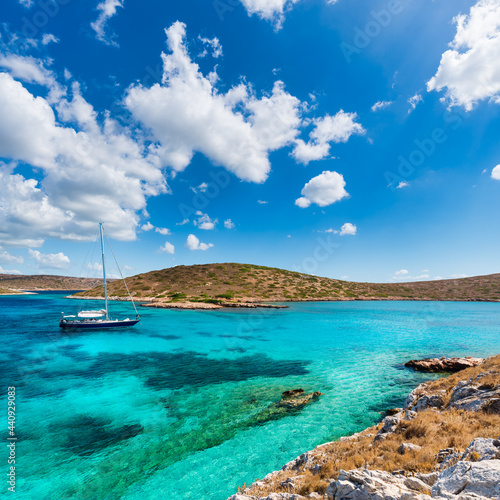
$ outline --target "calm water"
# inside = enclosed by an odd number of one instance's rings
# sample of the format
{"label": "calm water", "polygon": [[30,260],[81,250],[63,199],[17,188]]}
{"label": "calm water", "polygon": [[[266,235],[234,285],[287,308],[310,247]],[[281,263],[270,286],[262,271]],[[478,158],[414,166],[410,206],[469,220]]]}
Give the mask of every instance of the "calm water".
{"label": "calm water", "polygon": [[[500,304],[411,302],[302,303],[285,310],[244,311],[172,311],[141,308],[143,322],[132,330],[66,334],[59,331],[58,320],[61,311],[69,312],[79,309],[80,301],[64,299],[62,295],[46,294],[29,296],[0,298],[1,370],[5,388],[11,384],[17,386],[17,499],[128,500],[192,499],[225,500],[240,484],[252,482],[316,445],[365,428],[380,420],[380,411],[402,404],[408,391],[427,377],[402,368],[400,364],[411,358],[446,355],[492,355],[500,352]],[[326,393],[319,401],[294,414],[279,415],[268,410],[284,390],[298,388]],[[115,314],[132,315],[129,304],[111,303]],[[85,308],[101,306],[85,300]],[[1,430],[4,444],[7,430]],[[4,487],[0,495],[9,494]]]}

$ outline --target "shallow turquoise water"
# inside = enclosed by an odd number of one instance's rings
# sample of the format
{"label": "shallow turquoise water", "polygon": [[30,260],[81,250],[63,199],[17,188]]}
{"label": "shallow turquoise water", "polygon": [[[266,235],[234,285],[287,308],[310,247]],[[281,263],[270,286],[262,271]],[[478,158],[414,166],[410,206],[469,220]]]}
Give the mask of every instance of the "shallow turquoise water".
{"label": "shallow turquoise water", "polygon": [[[259,478],[316,445],[362,429],[379,421],[381,411],[401,404],[411,387],[430,377],[405,369],[400,365],[410,358],[446,355],[469,355],[486,356],[500,352],[500,304],[476,303],[399,302],[299,303],[284,310],[198,311],[172,311],[141,308],[142,322],[132,330],[66,334],[58,330],[59,312],[79,309],[80,302],[54,294],[0,298],[1,350],[0,368],[5,386],[17,386],[17,499],[133,500],[188,499],[224,500],[239,486]],[[266,414],[268,406],[279,399],[282,391],[300,387],[307,391],[319,390],[326,395],[300,412],[283,416]],[[112,303],[116,316],[131,315],[129,304]],[[85,308],[100,306],[85,301]]]}

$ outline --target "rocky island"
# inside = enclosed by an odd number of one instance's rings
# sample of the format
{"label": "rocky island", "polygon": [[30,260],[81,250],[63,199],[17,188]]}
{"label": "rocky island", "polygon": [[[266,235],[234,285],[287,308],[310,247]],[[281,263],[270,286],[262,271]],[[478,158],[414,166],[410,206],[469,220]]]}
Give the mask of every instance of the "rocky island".
{"label": "rocky island", "polygon": [[243,486],[229,500],[301,500],[312,499],[335,500],[347,499],[356,500],[424,500],[429,498],[442,499],[500,499],[500,356],[494,356],[479,364],[462,370],[448,377],[421,384],[409,394],[402,408],[397,409],[376,426],[334,442],[323,444],[307,452],[248,487]]}
{"label": "rocky island", "polygon": [[[159,308],[194,309],[217,309],[221,307],[262,307],[270,303],[279,303],[309,301],[397,300],[500,301],[500,274],[459,279],[404,283],[360,283],[315,276],[287,270],[256,265],[231,263],[178,266],[136,275],[125,279],[133,298],[147,306]],[[108,284],[108,295],[115,300],[128,300],[128,293],[122,281],[115,281]],[[102,285],[74,295],[75,298],[83,298],[96,299],[104,296]]]}

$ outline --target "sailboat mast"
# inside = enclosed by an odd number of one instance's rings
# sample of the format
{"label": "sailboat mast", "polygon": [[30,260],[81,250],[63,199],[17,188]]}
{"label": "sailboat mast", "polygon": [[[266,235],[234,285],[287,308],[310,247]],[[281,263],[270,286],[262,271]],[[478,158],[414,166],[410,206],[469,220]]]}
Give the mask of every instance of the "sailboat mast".
{"label": "sailboat mast", "polygon": [[101,244],[102,259],[103,275],[104,287],[105,299],[105,303],[106,319],[108,319],[108,306],[107,285],[106,279],[105,260],[104,249],[103,228],[103,224],[99,223],[100,234]]}

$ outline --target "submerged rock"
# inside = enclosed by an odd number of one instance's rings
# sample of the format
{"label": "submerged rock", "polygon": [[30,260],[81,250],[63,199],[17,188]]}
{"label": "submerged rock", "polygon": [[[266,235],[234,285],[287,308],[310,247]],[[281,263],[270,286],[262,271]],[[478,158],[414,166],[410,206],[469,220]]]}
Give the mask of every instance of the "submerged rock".
{"label": "submerged rock", "polygon": [[478,366],[484,362],[484,358],[464,357],[460,358],[454,357],[450,358],[442,357],[440,358],[428,358],[420,360],[411,360],[404,364],[406,366],[415,369],[416,371],[429,372],[447,372],[454,373],[470,367]]}
{"label": "submerged rock", "polygon": [[[318,399],[318,398],[324,394],[318,391],[302,396],[303,390],[300,389],[298,394],[294,396],[288,397],[283,397],[278,404],[278,407],[293,409],[302,407],[314,400]],[[285,391],[290,393],[295,391]]]}
{"label": "submerged rock", "polygon": [[305,391],[303,389],[299,388],[300,389],[295,389],[287,391],[284,391],[282,394],[282,399],[294,397],[303,394]]}
{"label": "submerged rock", "polygon": [[251,418],[246,424],[247,426],[252,427],[257,425],[261,425],[267,422],[285,417],[291,413],[299,411],[308,404],[317,400],[323,393],[317,391],[313,393],[305,394],[303,389],[294,389],[296,390],[286,391],[282,394],[282,397],[279,402],[272,403],[266,408],[262,410]]}

